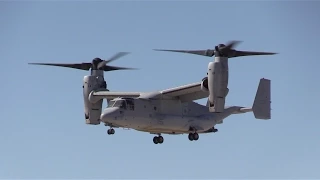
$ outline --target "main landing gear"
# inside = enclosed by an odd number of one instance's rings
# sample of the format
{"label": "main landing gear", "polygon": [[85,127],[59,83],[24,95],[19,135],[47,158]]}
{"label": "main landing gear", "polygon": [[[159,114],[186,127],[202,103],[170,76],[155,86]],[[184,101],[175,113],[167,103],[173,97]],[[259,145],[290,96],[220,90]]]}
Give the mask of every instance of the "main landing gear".
{"label": "main landing gear", "polygon": [[198,133],[194,132],[196,133],[189,133],[188,138],[190,141],[196,141],[200,138],[199,137]]}
{"label": "main landing gear", "polygon": [[115,130],[112,128],[107,130],[108,135],[112,135],[115,134]]}
{"label": "main landing gear", "polygon": [[153,139],[154,144],[162,144],[164,140],[164,139],[160,134],[159,136],[155,136]]}

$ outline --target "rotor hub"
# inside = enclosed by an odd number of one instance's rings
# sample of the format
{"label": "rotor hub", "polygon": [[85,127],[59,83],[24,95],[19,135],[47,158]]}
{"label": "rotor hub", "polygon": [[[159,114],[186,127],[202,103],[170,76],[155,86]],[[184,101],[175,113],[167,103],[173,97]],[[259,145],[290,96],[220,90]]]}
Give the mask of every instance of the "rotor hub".
{"label": "rotor hub", "polygon": [[91,69],[94,70],[98,70],[98,67],[99,63],[103,62],[101,61],[104,61],[99,58],[97,57],[92,60],[92,64]]}
{"label": "rotor hub", "polygon": [[225,47],[225,45],[223,44],[219,44],[218,47],[219,48]]}
{"label": "rotor hub", "polygon": [[226,45],[222,44],[218,44],[220,45],[215,46],[215,56],[218,57],[228,57],[229,48],[228,50],[226,47]]}

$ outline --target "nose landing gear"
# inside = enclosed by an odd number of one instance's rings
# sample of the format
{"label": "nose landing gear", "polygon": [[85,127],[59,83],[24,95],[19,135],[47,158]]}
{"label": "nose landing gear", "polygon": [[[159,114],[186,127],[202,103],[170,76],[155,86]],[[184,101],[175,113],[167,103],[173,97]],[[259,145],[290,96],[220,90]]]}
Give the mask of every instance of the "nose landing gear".
{"label": "nose landing gear", "polygon": [[112,128],[107,130],[108,135],[112,135],[115,134],[115,130]]}
{"label": "nose landing gear", "polygon": [[160,135],[159,136],[155,136],[153,139],[154,144],[162,144],[164,142],[164,138]]}

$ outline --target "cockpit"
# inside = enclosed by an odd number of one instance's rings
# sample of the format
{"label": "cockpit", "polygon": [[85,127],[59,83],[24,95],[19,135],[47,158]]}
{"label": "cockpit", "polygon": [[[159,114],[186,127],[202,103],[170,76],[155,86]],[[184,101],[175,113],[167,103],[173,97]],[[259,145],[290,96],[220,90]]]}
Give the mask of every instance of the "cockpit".
{"label": "cockpit", "polygon": [[109,101],[109,102],[107,107],[119,107],[120,109],[129,110],[134,110],[134,101],[133,99],[129,99],[125,98],[127,99],[121,99],[113,100]]}

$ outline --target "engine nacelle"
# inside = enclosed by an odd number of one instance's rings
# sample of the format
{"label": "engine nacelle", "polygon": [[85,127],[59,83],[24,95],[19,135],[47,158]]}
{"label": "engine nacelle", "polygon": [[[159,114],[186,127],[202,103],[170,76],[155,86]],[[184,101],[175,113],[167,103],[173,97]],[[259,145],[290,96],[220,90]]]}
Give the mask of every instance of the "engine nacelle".
{"label": "engine nacelle", "polygon": [[212,112],[222,112],[224,111],[225,103],[225,98],[228,92],[228,87],[227,89],[228,83],[228,70],[227,59],[224,59],[224,57],[215,57],[215,62],[210,62],[208,66],[208,77],[209,103],[209,111]]}
{"label": "engine nacelle", "polygon": [[202,91],[207,92],[209,91],[208,86],[208,77],[206,77],[202,79],[201,88]]}
{"label": "engine nacelle", "polygon": [[91,124],[96,125],[100,124],[100,118],[102,110],[102,106],[103,100],[100,100],[94,103],[91,103],[88,98],[90,93],[94,90],[101,89],[106,89],[106,82],[105,82],[103,77],[102,76],[98,76],[88,75],[90,76],[85,76],[83,80],[83,90],[84,104],[84,108],[85,114],[86,124]]}

